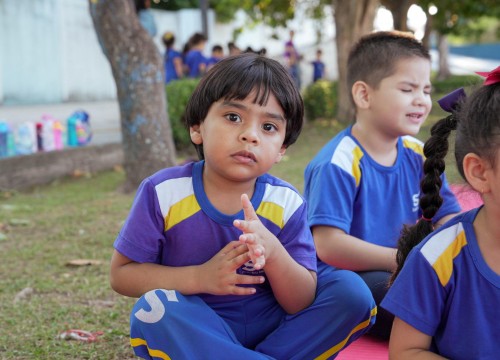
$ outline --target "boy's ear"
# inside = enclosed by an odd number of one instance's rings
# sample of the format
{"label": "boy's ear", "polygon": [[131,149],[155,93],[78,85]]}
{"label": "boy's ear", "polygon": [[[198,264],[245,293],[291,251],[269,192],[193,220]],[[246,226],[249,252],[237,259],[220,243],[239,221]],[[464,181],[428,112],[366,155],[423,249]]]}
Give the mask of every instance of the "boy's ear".
{"label": "boy's ear", "polygon": [[191,141],[195,144],[198,145],[202,144],[203,141],[200,128],[200,125],[194,125],[189,127]]}
{"label": "boy's ear", "polygon": [[351,90],[353,99],[355,104],[358,108],[364,109],[368,108],[369,104],[369,85],[362,81],[356,81],[353,85]]}
{"label": "boy's ear", "polygon": [[487,161],[483,159],[477,155],[473,153],[468,153],[463,160],[463,168],[465,177],[467,181],[474,189],[482,194],[490,192],[492,184],[489,180],[489,175],[493,170]]}
{"label": "boy's ear", "polygon": [[287,148],[285,147],[287,146],[283,145],[278,153],[277,157],[276,158],[275,163],[279,163],[283,157],[285,153]]}

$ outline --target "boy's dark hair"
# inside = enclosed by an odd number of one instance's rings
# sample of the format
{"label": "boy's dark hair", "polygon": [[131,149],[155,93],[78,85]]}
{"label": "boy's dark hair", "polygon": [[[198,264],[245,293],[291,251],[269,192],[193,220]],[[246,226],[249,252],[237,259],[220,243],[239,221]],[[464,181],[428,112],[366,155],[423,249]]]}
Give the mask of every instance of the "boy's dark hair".
{"label": "boy's dark hair", "polygon": [[[204,75],[188,101],[184,115],[184,121],[187,128],[201,124],[205,119],[212,104],[222,99],[229,100],[244,100],[252,91],[256,91],[253,101],[262,106],[266,104],[271,94],[275,96],[283,110],[286,121],[286,132],[283,145],[287,147],[295,142],[301,131],[303,123],[304,111],[302,98],[287,70],[278,62],[263,56],[251,53],[246,53],[240,55],[230,56],[220,61]],[[195,145],[199,158],[204,159],[203,147]]]}
{"label": "boy's dark hair", "polygon": [[397,262],[397,267],[390,280],[389,285],[393,283],[400,271],[411,249],[433,231],[432,219],[439,209],[443,201],[440,195],[442,181],[440,177],[446,168],[444,159],[448,150],[448,138],[451,131],[456,129],[456,133],[454,151],[457,168],[463,179],[466,180],[463,167],[464,156],[469,153],[473,153],[487,160],[493,167],[499,165],[495,163],[497,153],[500,148],[500,83],[478,87],[463,103],[459,104],[455,112],[451,115],[436,122],[431,129],[431,136],[424,145],[424,154],[426,158],[424,165],[424,176],[421,182],[422,195],[419,203],[423,216],[413,227],[405,226],[398,243]]}
{"label": "boy's dark hair", "polygon": [[[383,79],[392,75],[395,71],[397,62],[403,59],[418,57],[430,60],[430,55],[427,49],[414,36],[409,33],[394,31],[379,31],[363,36],[359,40],[352,48],[349,54],[347,65],[347,85],[350,92],[355,81],[363,81],[373,88],[377,88]],[[351,94],[351,101],[353,102]]]}

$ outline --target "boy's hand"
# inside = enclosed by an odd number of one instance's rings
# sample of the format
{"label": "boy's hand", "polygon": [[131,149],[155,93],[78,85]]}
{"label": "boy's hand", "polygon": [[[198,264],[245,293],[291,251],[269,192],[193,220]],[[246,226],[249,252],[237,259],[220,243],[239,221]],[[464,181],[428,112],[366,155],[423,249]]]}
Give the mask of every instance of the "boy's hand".
{"label": "boy's hand", "polygon": [[266,260],[266,255],[269,256],[269,250],[267,255],[266,250],[270,245],[266,243],[266,239],[272,238],[274,236],[262,223],[258,217],[247,195],[243,193],[241,199],[245,220],[234,220],[234,226],[241,230],[243,234],[239,236],[239,240],[248,246],[248,252],[254,268],[257,270],[261,269],[265,266]]}
{"label": "boy's hand", "polygon": [[203,292],[216,295],[250,295],[256,292],[255,288],[238,286],[244,284],[261,284],[265,280],[263,276],[240,275],[235,271],[249,260],[248,246],[238,241],[232,241],[223,248],[213,257],[200,267],[199,278],[200,285],[203,290]]}

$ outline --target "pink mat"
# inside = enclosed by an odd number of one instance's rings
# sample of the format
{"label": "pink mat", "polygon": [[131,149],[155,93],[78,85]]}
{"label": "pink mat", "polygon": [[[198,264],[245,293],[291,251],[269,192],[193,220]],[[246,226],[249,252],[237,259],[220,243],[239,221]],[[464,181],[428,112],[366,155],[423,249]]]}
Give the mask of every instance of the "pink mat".
{"label": "pink mat", "polygon": [[451,184],[450,188],[456,196],[459,203],[462,208],[462,211],[466,211],[480,206],[483,202],[481,198],[479,193],[475,191],[467,185]]}
{"label": "pink mat", "polygon": [[352,343],[344,350],[340,352],[336,359],[339,360],[388,360],[388,342],[386,341],[379,340],[370,336],[366,335],[360,338]]}

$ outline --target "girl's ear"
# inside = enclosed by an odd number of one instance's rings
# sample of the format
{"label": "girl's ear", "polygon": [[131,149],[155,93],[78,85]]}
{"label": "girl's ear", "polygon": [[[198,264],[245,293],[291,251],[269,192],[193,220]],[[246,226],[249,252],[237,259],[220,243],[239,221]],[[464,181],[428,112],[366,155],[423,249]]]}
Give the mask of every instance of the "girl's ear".
{"label": "girl's ear", "polygon": [[489,173],[493,172],[491,165],[484,159],[473,153],[469,153],[464,157],[463,162],[463,166],[464,174],[468,183],[477,191],[482,194],[489,192],[491,189],[492,184],[489,180]]}
{"label": "girl's ear", "polygon": [[203,141],[201,133],[200,125],[194,125],[190,127],[190,137],[192,142],[197,145],[201,145]]}
{"label": "girl's ear", "polygon": [[361,109],[367,109],[369,106],[369,93],[370,89],[369,85],[362,81],[356,81],[353,85],[351,90],[353,99],[356,106],[357,107]]}

